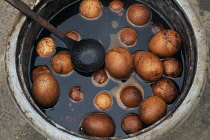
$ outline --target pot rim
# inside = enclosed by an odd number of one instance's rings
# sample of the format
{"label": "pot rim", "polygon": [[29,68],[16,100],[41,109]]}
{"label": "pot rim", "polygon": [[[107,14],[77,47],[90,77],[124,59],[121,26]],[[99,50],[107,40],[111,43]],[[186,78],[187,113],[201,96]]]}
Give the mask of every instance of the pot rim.
{"label": "pot rim", "polygon": [[[205,32],[197,16],[187,0],[174,0],[185,15],[185,16],[191,25],[195,36],[197,53],[196,59],[197,61],[195,76],[193,80],[192,85],[187,95],[184,100],[172,115],[165,120],[160,124],[151,130],[141,134],[134,137],[126,138],[130,140],[135,139],[147,139],[145,140],[154,139],[160,137],[166,134],[174,128],[180,125],[184,122],[194,109],[200,99],[205,87],[207,78],[208,64],[208,53],[209,49],[207,45]],[[19,80],[15,61],[14,62],[16,46],[18,39],[17,37],[20,31],[21,27],[26,19],[24,15],[20,15],[18,20],[9,38],[7,48],[5,61],[7,76],[7,81],[9,85],[11,95],[18,108],[23,115],[34,128],[43,135],[51,139],[63,139],[67,140],[72,139],[76,139],[78,140],[83,139],[70,134],[63,131],[61,129],[65,130],[66,129],[57,124],[52,125],[39,115],[36,111],[31,105],[23,93]],[[38,4],[41,0],[37,0],[34,6]]]}

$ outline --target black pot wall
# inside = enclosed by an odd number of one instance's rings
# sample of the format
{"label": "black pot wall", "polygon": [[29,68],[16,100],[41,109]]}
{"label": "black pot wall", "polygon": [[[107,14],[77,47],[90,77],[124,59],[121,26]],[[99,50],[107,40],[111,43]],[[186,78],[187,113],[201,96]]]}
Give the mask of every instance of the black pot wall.
{"label": "black pot wall", "polygon": [[[184,14],[181,10],[173,0],[143,0],[141,1],[152,8],[166,19],[173,28],[175,30],[180,33],[181,37],[183,41],[182,47],[182,51],[184,56],[185,66],[184,81],[183,86],[181,92],[182,92],[180,97],[176,103],[173,107],[163,119],[157,123],[149,127],[138,133],[121,137],[119,139],[123,138],[135,136],[150,130],[172,115],[176,110],[185,98],[191,86],[195,72],[196,60],[196,50],[194,34],[192,28]],[[31,20],[32,19],[27,18],[22,27],[20,33],[18,37],[18,42],[16,50],[16,60],[17,70],[19,74],[19,80],[22,86],[25,95],[28,99],[31,104],[39,114],[45,118],[48,122],[53,124],[42,112],[36,105],[30,95],[30,91],[31,91],[29,83],[28,70],[29,65],[30,53],[32,49],[34,41],[40,32],[42,28],[38,24]],[[40,14],[44,19],[49,20],[57,13],[68,5],[77,1],[73,0],[43,0],[38,4],[34,7],[34,11]],[[90,138],[73,132],[69,132],[68,130],[62,130],[74,135],[78,135],[79,137]],[[119,138],[113,138],[118,139]]]}

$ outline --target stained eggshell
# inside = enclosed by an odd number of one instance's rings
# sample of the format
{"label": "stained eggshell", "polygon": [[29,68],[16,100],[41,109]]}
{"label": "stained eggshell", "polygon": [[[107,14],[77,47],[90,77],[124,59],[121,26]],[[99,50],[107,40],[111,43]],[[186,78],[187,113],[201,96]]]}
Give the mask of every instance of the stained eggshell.
{"label": "stained eggshell", "polygon": [[162,75],[163,75],[163,71],[164,69],[163,64],[157,56],[150,52],[144,51],[137,51],[133,56],[133,63],[135,71],[137,74],[143,81],[148,82],[153,82],[158,80],[161,79]]}
{"label": "stained eggshell", "polygon": [[155,23],[153,24],[152,25],[152,32],[155,34],[163,30],[164,30],[164,28],[163,24],[159,23]]}
{"label": "stained eggshell", "polygon": [[170,29],[166,29],[159,32],[152,37],[148,44],[148,47],[149,51],[162,58],[171,57],[177,53],[180,50],[181,46],[181,39],[180,34],[175,31]]}
{"label": "stained eggshell", "polygon": [[115,132],[115,124],[111,117],[103,113],[91,113],[84,118],[81,123],[81,127],[84,134],[89,136],[104,137],[110,137],[114,136]]}
{"label": "stained eggshell", "polygon": [[157,96],[153,96],[149,97],[145,99],[144,100],[140,106],[139,111],[140,116],[140,120],[145,124],[150,125],[156,122],[161,119],[165,115],[167,110],[167,106],[165,102],[160,98]]}
{"label": "stained eggshell", "polygon": [[137,40],[137,33],[134,29],[130,28],[125,28],[121,30],[120,33],[119,38],[121,43],[122,43],[127,46],[132,46],[136,44]]}
{"label": "stained eggshell", "polygon": [[123,88],[120,94],[120,98],[122,103],[128,108],[133,108],[138,107],[142,100],[143,96],[141,92],[137,87],[133,86],[125,86],[127,87]]}
{"label": "stained eggshell", "polygon": [[125,116],[124,117],[121,123],[121,127],[125,134],[131,134],[139,131],[143,129],[144,128],[143,124],[140,119],[139,115],[135,114],[128,114]]}
{"label": "stained eggshell", "polygon": [[97,70],[97,71],[93,73],[92,77],[94,82],[98,84],[102,84],[106,82],[108,80],[108,76],[105,70],[104,69],[101,69]]}
{"label": "stained eggshell", "polygon": [[101,2],[98,0],[84,0],[80,3],[79,10],[80,14],[84,17],[88,19],[95,19],[99,17],[102,13],[102,9],[103,9]]}
{"label": "stained eggshell", "polygon": [[41,41],[40,39],[36,46],[36,51],[38,55],[42,57],[49,56],[55,51],[55,44],[56,46],[55,40],[51,37],[44,37],[46,38],[42,38]]}
{"label": "stained eggshell", "polygon": [[130,6],[127,11],[126,15],[127,19],[132,25],[137,26],[143,26],[147,25],[150,21],[152,17],[152,13],[150,9],[150,8],[143,4],[134,4]]}
{"label": "stained eggshell", "polygon": [[70,54],[65,52],[61,52],[53,56],[50,62],[51,69],[58,74],[65,75],[70,73],[73,69],[73,65],[70,58]]}
{"label": "stained eggshell", "polygon": [[44,73],[51,73],[50,69],[47,67],[43,65],[39,65],[41,66],[38,66],[32,70],[31,74],[31,78],[32,82],[40,75]]}
{"label": "stained eggshell", "polygon": [[170,79],[166,78],[162,78],[162,79],[158,81],[152,85],[152,93],[157,96],[164,100],[167,104],[171,104],[172,103],[178,98],[179,94],[179,90],[177,86],[174,81],[173,81]]}
{"label": "stained eggshell", "polygon": [[105,65],[106,69],[110,75],[117,79],[125,79],[129,77],[131,75],[132,71],[132,56],[129,50],[122,47],[116,46],[112,48],[111,48],[106,55],[105,61]]}
{"label": "stained eggshell", "polygon": [[123,2],[119,0],[114,0],[110,2],[109,5],[110,9],[114,12],[121,12],[119,11],[123,10],[124,6]]}
{"label": "stained eggshell", "polygon": [[112,106],[113,102],[112,104],[112,98],[108,93],[104,92],[97,94],[95,98],[94,99],[94,103],[97,108],[104,111],[108,109]]}
{"label": "stained eggshell", "polygon": [[81,40],[81,36],[79,35],[80,34],[73,30],[69,30],[65,32],[65,35],[70,38],[76,41],[80,41]]}
{"label": "stained eggshell", "polygon": [[32,88],[32,96],[34,100],[40,107],[45,108],[49,108],[54,106],[57,102],[59,98],[60,93],[59,86],[57,81],[54,77],[54,76],[48,73],[45,73],[38,76],[33,83]]}
{"label": "stained eggshell", "polygon": [[69,96],[71,100],[75,102],[79,102],[79,101],[83,100],[84,96],[81,90],[81,87],[80,86],[76,86],[76,87],[71,88],[69,92]]}
{"label": "stained eggshell", "polygon": [[180,75],[181,77],[182,71],[182,63],[176,58],[170,58],[163,60],[164,70],[164,75],[168,77],[175,78],[179,77]]}

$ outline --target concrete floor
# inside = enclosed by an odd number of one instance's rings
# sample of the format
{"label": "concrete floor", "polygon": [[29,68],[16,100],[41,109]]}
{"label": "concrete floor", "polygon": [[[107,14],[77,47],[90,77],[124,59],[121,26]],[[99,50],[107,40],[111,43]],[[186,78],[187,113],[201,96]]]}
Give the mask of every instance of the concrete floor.
{"label": "concrete floor", "polygon": [[[44,140],[46,139],[33,128],[19,112],[12,99],[9,93],[9,90],[6,81],[5,66],[4,61],[5,63],[5,47],[7,43],[7,38],[12,29],[15,20],[19,12],[13,8],[3,0],[0,0],[0,18],[1,22],[0,27],[0,140],[13,140],[17,139],[26,140]],[[199,103],[188,119],[179,127],[174,129],[173,131],[162,138],[161,140],[210,140],[210,80],[210,71],[208,74],[208,78],[205,90],[201,99]],[[210,38],[210,0],[189,0],[196,13],[197,13],[205,29],[207,34],[208,43]],[[23,0],[29,5],[33,4],[36,0]]]}

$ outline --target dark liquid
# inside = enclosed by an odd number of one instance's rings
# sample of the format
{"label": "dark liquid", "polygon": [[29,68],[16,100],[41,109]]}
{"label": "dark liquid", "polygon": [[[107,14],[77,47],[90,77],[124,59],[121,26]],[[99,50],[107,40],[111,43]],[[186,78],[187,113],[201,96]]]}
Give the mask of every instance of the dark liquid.
{"label": "dark liquid", "polygon": [[[124,116],[129,113],[134,113],[138,114],[138,107],[134,109],[127,110],[120,107],[116,100],[113,96],[113,106],[106,111],[101,111],[96,108],[93,104],[94,96],[101,91],[110,91],[114,88],[119,86],[119,80],[118,82],[112,79],[109,79],[109,83],[104,87],[95,87],[91,81],[91,74],[82,74],[75,71],[69,75],[65,76],[61,76],[57,74],[52,71],[53,76],[57,79],[60,87],[60,97],[58,102],[53,108],[49,109],[43,110],[48,117],[58,124],[72,131],[79,133],[79,126],[82,119],[88,114],[95,112],[102,112],[109,115],[114,121],[116,126],[116,132],[115,136],[120,136],[125,135],[120,126],[121,121]],[[122,0],[125,9],[119,14],[111,11],[108,6],[110,0],[102,0],[103,8],[103,12],[101,17],[95,20],[88,20],[84,18],[80,15],[78,10],[80,2],[75,3],[69,6],[55,16],[50,22],[61,31],[65,32],[68,30],[74,30],[78,32],[83,39],[88,38],[99,40],[103,45],[107,51],[110,47],[111,43],[113,46],[113,39],[121,29],[128,27],[135,29],[138,35],[138,39],[136,45],[128,48],[132,53],[139,50],[143,50],[148,51],[147,45],[149,41],[154,34],[152,31],[152,23],[162,23],[166,29],[170,29],[170,25],[153,10],[151,9],[153,16],[151,22],[147,25],[143,27],[134,27],[127,21],[126,16],[126,9],[131,5],[138,2],[134,0]],[[38,56],[33,48],[31,55],[30,73],[37,65],[47,65],[50,69],[50,62],[51,56],[44,58]],[[55,53],[62,51],[68,51],[64,43],[55,36],[44,29],[41,32],[37,38],[37,41],[44,37],[50,36],[55,39],[57,48]],[[84,98],[81,102],[77,103],[74,102],[69,99],[69,94],[70,89],[75,86],[80,86],[84,94]],[[133,78],[141,85],[144,91],[144,98],[152,96],[151,87],[152,83],[146,83],[140,80],[137,76],[133,74]],[[173,78],[173,79],[181,89],[183,81],[183,73],[182,76],[178,78]],[[181,50],[176,56],[177,58],[182,59]],[[172,104],[167,106],[169,111],[173,104]]]}

